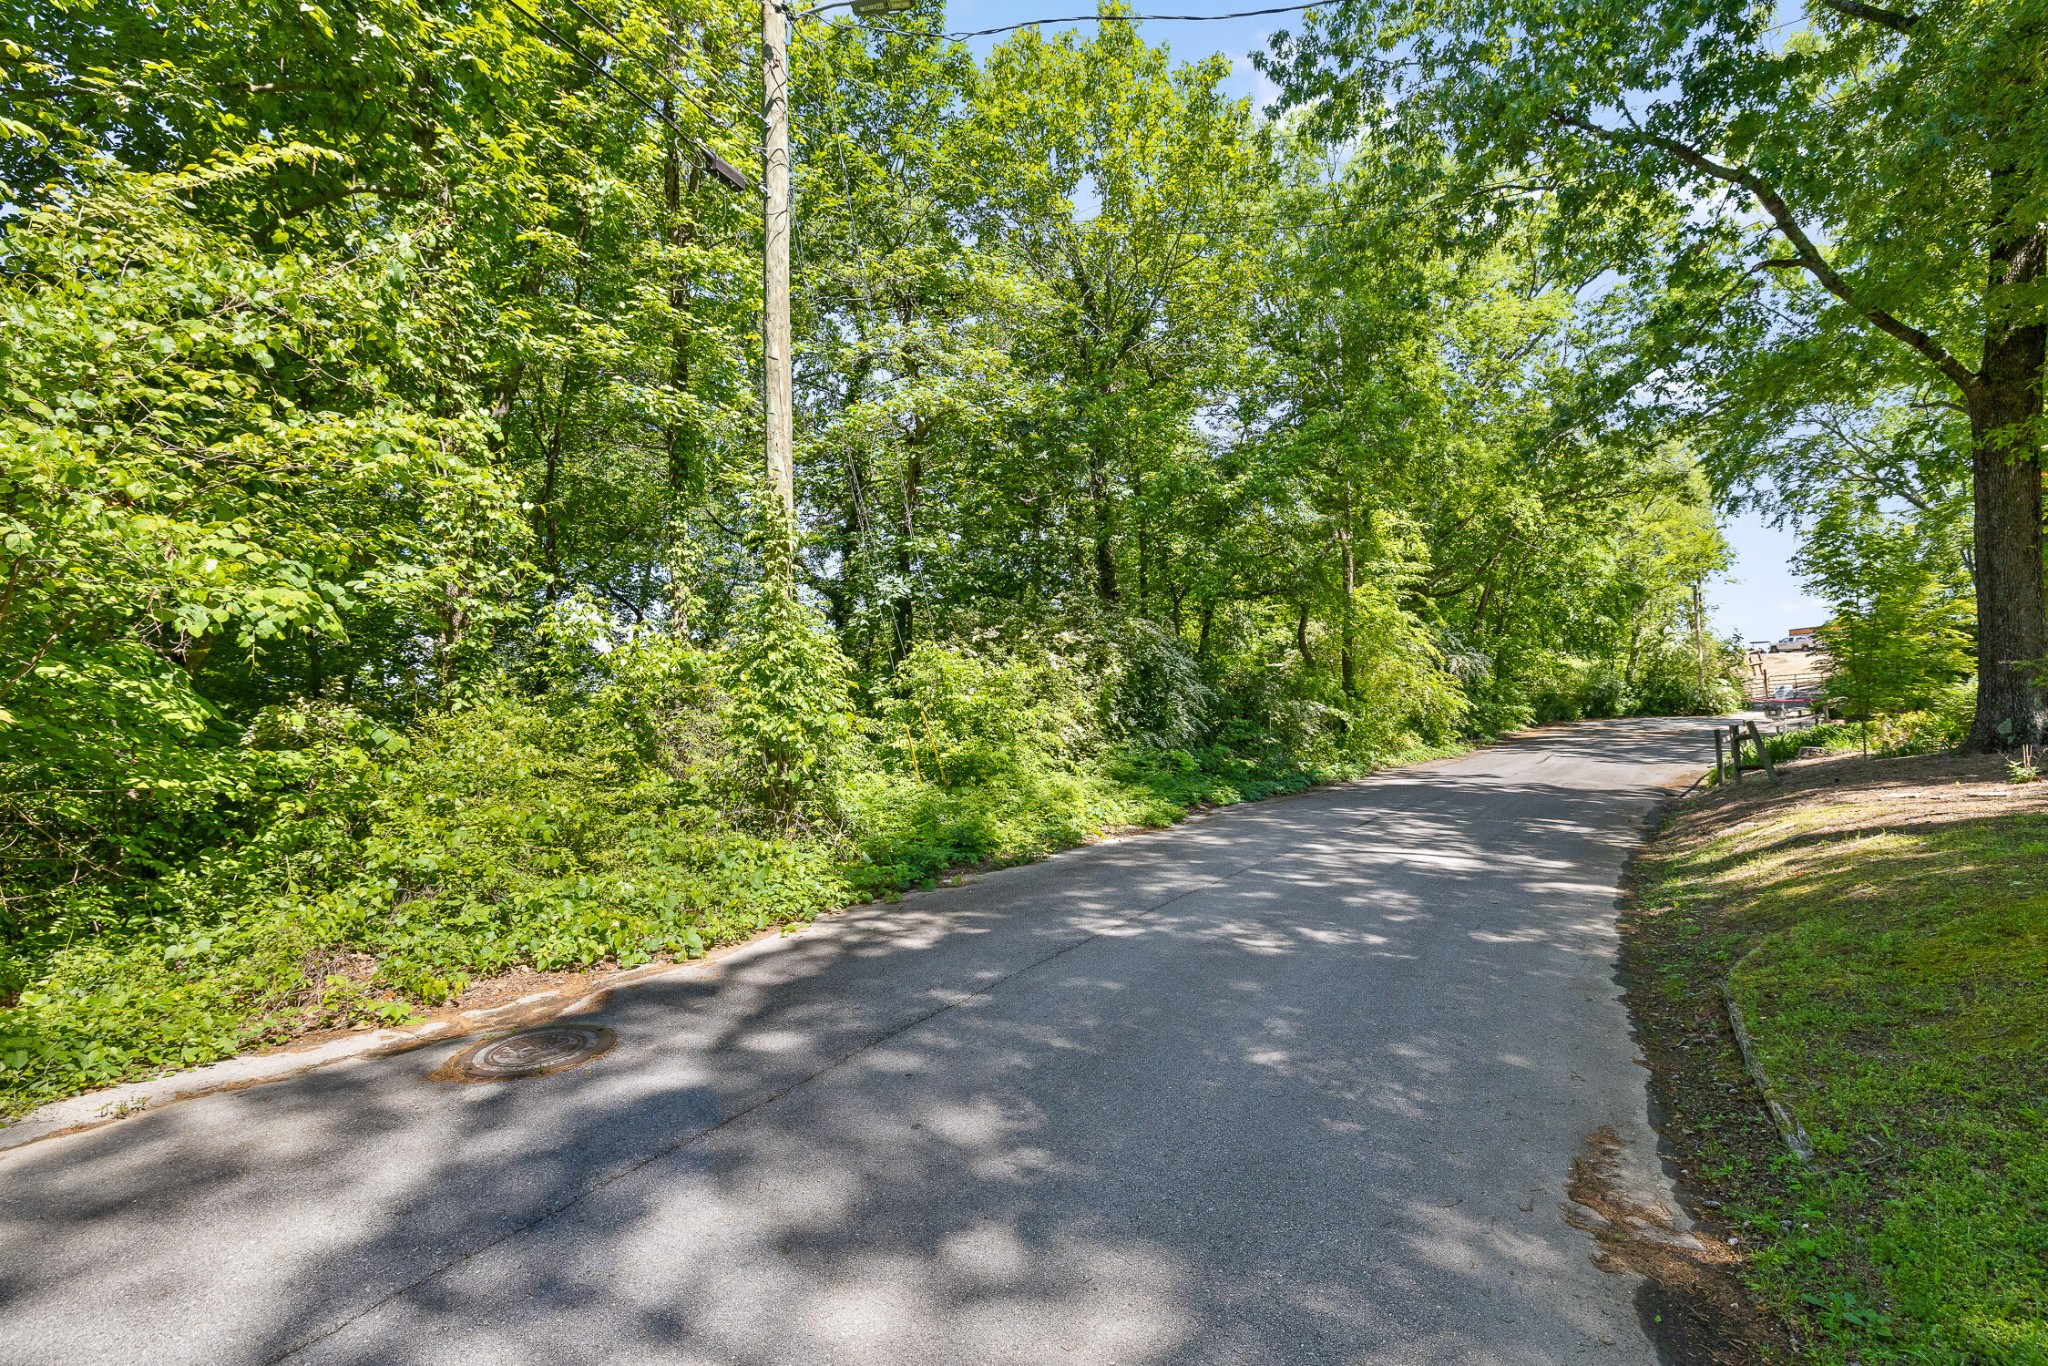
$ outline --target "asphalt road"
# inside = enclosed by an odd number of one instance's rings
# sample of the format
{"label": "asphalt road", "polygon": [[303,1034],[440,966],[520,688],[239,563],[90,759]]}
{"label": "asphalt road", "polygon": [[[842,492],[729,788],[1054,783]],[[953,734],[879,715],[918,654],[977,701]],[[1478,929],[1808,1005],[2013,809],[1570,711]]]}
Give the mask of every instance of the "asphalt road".
{"label": "asphalt road", "polygon": [[1635,1278],[1595,1268],[1592,1243],[1561,1211],[1570,1161],[1601,1125],[1622,1136],[1626,1179],[1647,1196],[1664,1188],[1617,977],[1614,888],[1662,786],[1700,770],[1709,722],[1646,721],[1557,729],[1450,761],[1248,806],[851,914],[619,993],[596,1016],[621,1042],[594,1064],[543,1078],[484,1085],[429,1080],[456,1045],[340,1064],[278,1083],[196,1099],[0,1155],[0,1360],[10,1363],[988,1363],[1655,1362]]}

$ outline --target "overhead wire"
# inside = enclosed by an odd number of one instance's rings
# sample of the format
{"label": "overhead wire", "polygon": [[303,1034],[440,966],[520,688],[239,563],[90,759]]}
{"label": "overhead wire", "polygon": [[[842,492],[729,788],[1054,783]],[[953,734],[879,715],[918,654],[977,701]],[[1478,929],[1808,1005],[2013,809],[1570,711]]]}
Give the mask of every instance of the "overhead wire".
{"label": "overhead wire", "polygon": [[[1297,4],[1215,14],[1090,15],[1040,18],[976,30],[929,32],[901,29],[870,23],[861,25],[863,29],[898,36],[933,38],[952,41],[1000,34],[1050,24],[1097,22],[1210,22],[1302,12],[1316,8],[1316,3]],[[632,87],[517,0],[507,0],[555,44],[616,85],[647,110],[682,131],[673,118],[663,113],[640,91]],[[638,65],[696,109],[717,127],[729,131],[734,125],[653,64],[620,45],[616,54]],[[625,35],[578,0],[566,0],[578,13],[623,45]],[[730,97],[743,98],[747,92],[713,65],[691,67],[708,79],[720,82]],[[672,35],[656,26],[663,41],[677,56],[689,61],[690,55]],[[784,5],[779,7],[794,18],[806,17]],[[802,31],[792,24],[792,29],[799,37]],[[710,150],[693,138],[701,150]]]}
{"label": "overhead wire", "polygon": [[1001,34],[1039,26],[1075,23],[1212,22],[1302,12],[1317,8],[1328,0],[1314,0],[1314,2],[1216,14],[1096,14],[1032,19],[978,30],[932,31],[898,29],[871,23],[861,25],[866,30],[894,35],[955,41]]}
{"label": "overhead wire", "polygon": [[[664,111],[639,91],[565,37],[518,0],[506,0],[510,5],[533,23],[552,44],[581,61],[592,70],[616,86],[655,117],[665,123],[688,140],[703,154],[715,161],[714,172],[721,166],[740,177],[742,184],[733,184],[733,188],[754,189],[752,182],[728,163],[703,141],[690,135],[670,112]],[[726,183],[732,184],[721,172],[718,177]]]}
{"label": "overhead wire", "polygon": [[[722,129],[730,129],[732,125],[730,121],[717,113],[651,63],[622,47],[615,49],[621,56],[636,62],[675,93],[698,109],[713,125]],[[577,0],[566,0],[572,7],[623,45],[626,40],[620,32]]]}
{"label": "overhead wire", "polygon": [[592,70],[615,85],[649,112],[681,131],[673,116],[661,110],[641,93],[565,37],[518,0],[506,0],[510,5],[533,23],[554,46],[579,59]]}
{"label": "overhead wire", "polygon": [[[706,79],[707,84],[714,81],[720,84],[729,96],[749,102],[759,93],[749,87],[744,87],[713,65],[696,64],[696,57],[681,45],[670,31],[657,24],[653,28],[668,48],[685,63],[690,63],[689,70]],[[569,2],[609,32],[615,32],[611,27],[574,0]]]}

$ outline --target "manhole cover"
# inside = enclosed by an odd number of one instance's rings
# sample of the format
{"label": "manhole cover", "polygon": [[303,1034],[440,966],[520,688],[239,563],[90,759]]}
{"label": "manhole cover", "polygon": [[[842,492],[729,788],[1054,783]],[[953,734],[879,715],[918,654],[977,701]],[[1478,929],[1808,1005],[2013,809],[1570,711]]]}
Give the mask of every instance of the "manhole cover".
{"label": "manhole cover", "polygon": [[494,1081],[546,1075],[588,1062],[608,1051],[616,1043],[616,1034],[604,1027],[584,1024],[552,1023],[485,1041],[459,1054],[433,1075],[443,1079]]}

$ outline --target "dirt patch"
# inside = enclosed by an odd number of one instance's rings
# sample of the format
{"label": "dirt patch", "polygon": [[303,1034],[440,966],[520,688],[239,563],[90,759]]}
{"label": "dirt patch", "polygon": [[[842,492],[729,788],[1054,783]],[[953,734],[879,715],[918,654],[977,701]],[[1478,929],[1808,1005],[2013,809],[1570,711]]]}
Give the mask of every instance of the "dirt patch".
{"label": "dirt patch", "polygon": [[453,1005],[458,1012],[495,1009],[538,995],[577,997],[586,994],[600,981],[617,975],[617,968],[601,965],[590,970],[543,972],[521,967],[472,983]]}
{"label": "dirt patch", "polygon": [[2006,783],[2006,761],[2002,756],[1949,754],[1870,759],[1848,753],[1778,764],[1779,782],[1774,785],[1760,777],[1709,789],[1683,806],[1680,818],[1689,828],[1709,834],[1768,817],[1794,806],[1814,809],[1816,792],[1833,787],[1848,787],[1854,790],[1856,813],[1827,828],[1843,833],[1882,822],[1892,815],[1922,825],[1981,818],[2041,808],[2043,785]]}
{"label": "dirt patch", "polygon": [[1584,1153],[1573,1161],[1564,1208],[1566,1222],[1593,1235],[1599,1248],[1592,1259],[1604,1271],[1642,1275],[1647,1324],[1667,1360],[1683,1366],[1740,1366],[1784,1357],[1790,1345],[1760,1312],[1740,1277],[1741,1256],[1709,1218],[1690,1230],[1680,1228],[1671,1210],[1642,1203],[1622,1187],[1618,1160],[1623,1144],[1612,1129],[1604,1126],[1587,1137]]}

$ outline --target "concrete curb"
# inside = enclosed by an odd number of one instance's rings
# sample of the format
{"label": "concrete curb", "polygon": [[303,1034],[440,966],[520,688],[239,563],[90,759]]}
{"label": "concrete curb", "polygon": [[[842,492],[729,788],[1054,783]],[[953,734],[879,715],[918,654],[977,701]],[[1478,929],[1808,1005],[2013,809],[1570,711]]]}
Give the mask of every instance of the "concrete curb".
{"label": "concrete curb", "polygon": [[200,1067],[84,1093],[44,1105],[0,1129],[0,1152],[45,1139],[94,1128],[160,1105],[198,1095],[253,1086],[358,1057],[403,1049],[459,1036],[448,1020],[436,1020],[416,1029],[382,1029],[305,1048],[233,1057]]}
{"label": "concrete curb", "polygon": [[739,943],[721,947],[701,959],[622,970],[578,991],[546,990],[508,1003],[429,1019],[412,1026],[380,1029],[307,1046],[286,1047],[273,1052],[240,1055],[206,1065],[92,1091],[43,1105],[0,1129],[0,1153],[42,1140],[91,1129],[181,1100],[266,1084],[361,1058],[380,1057],[525,1026],[595,1008],[618,989],[673,972],[707,968],[770,937],[783,937],[782,927],[773,927]]}

